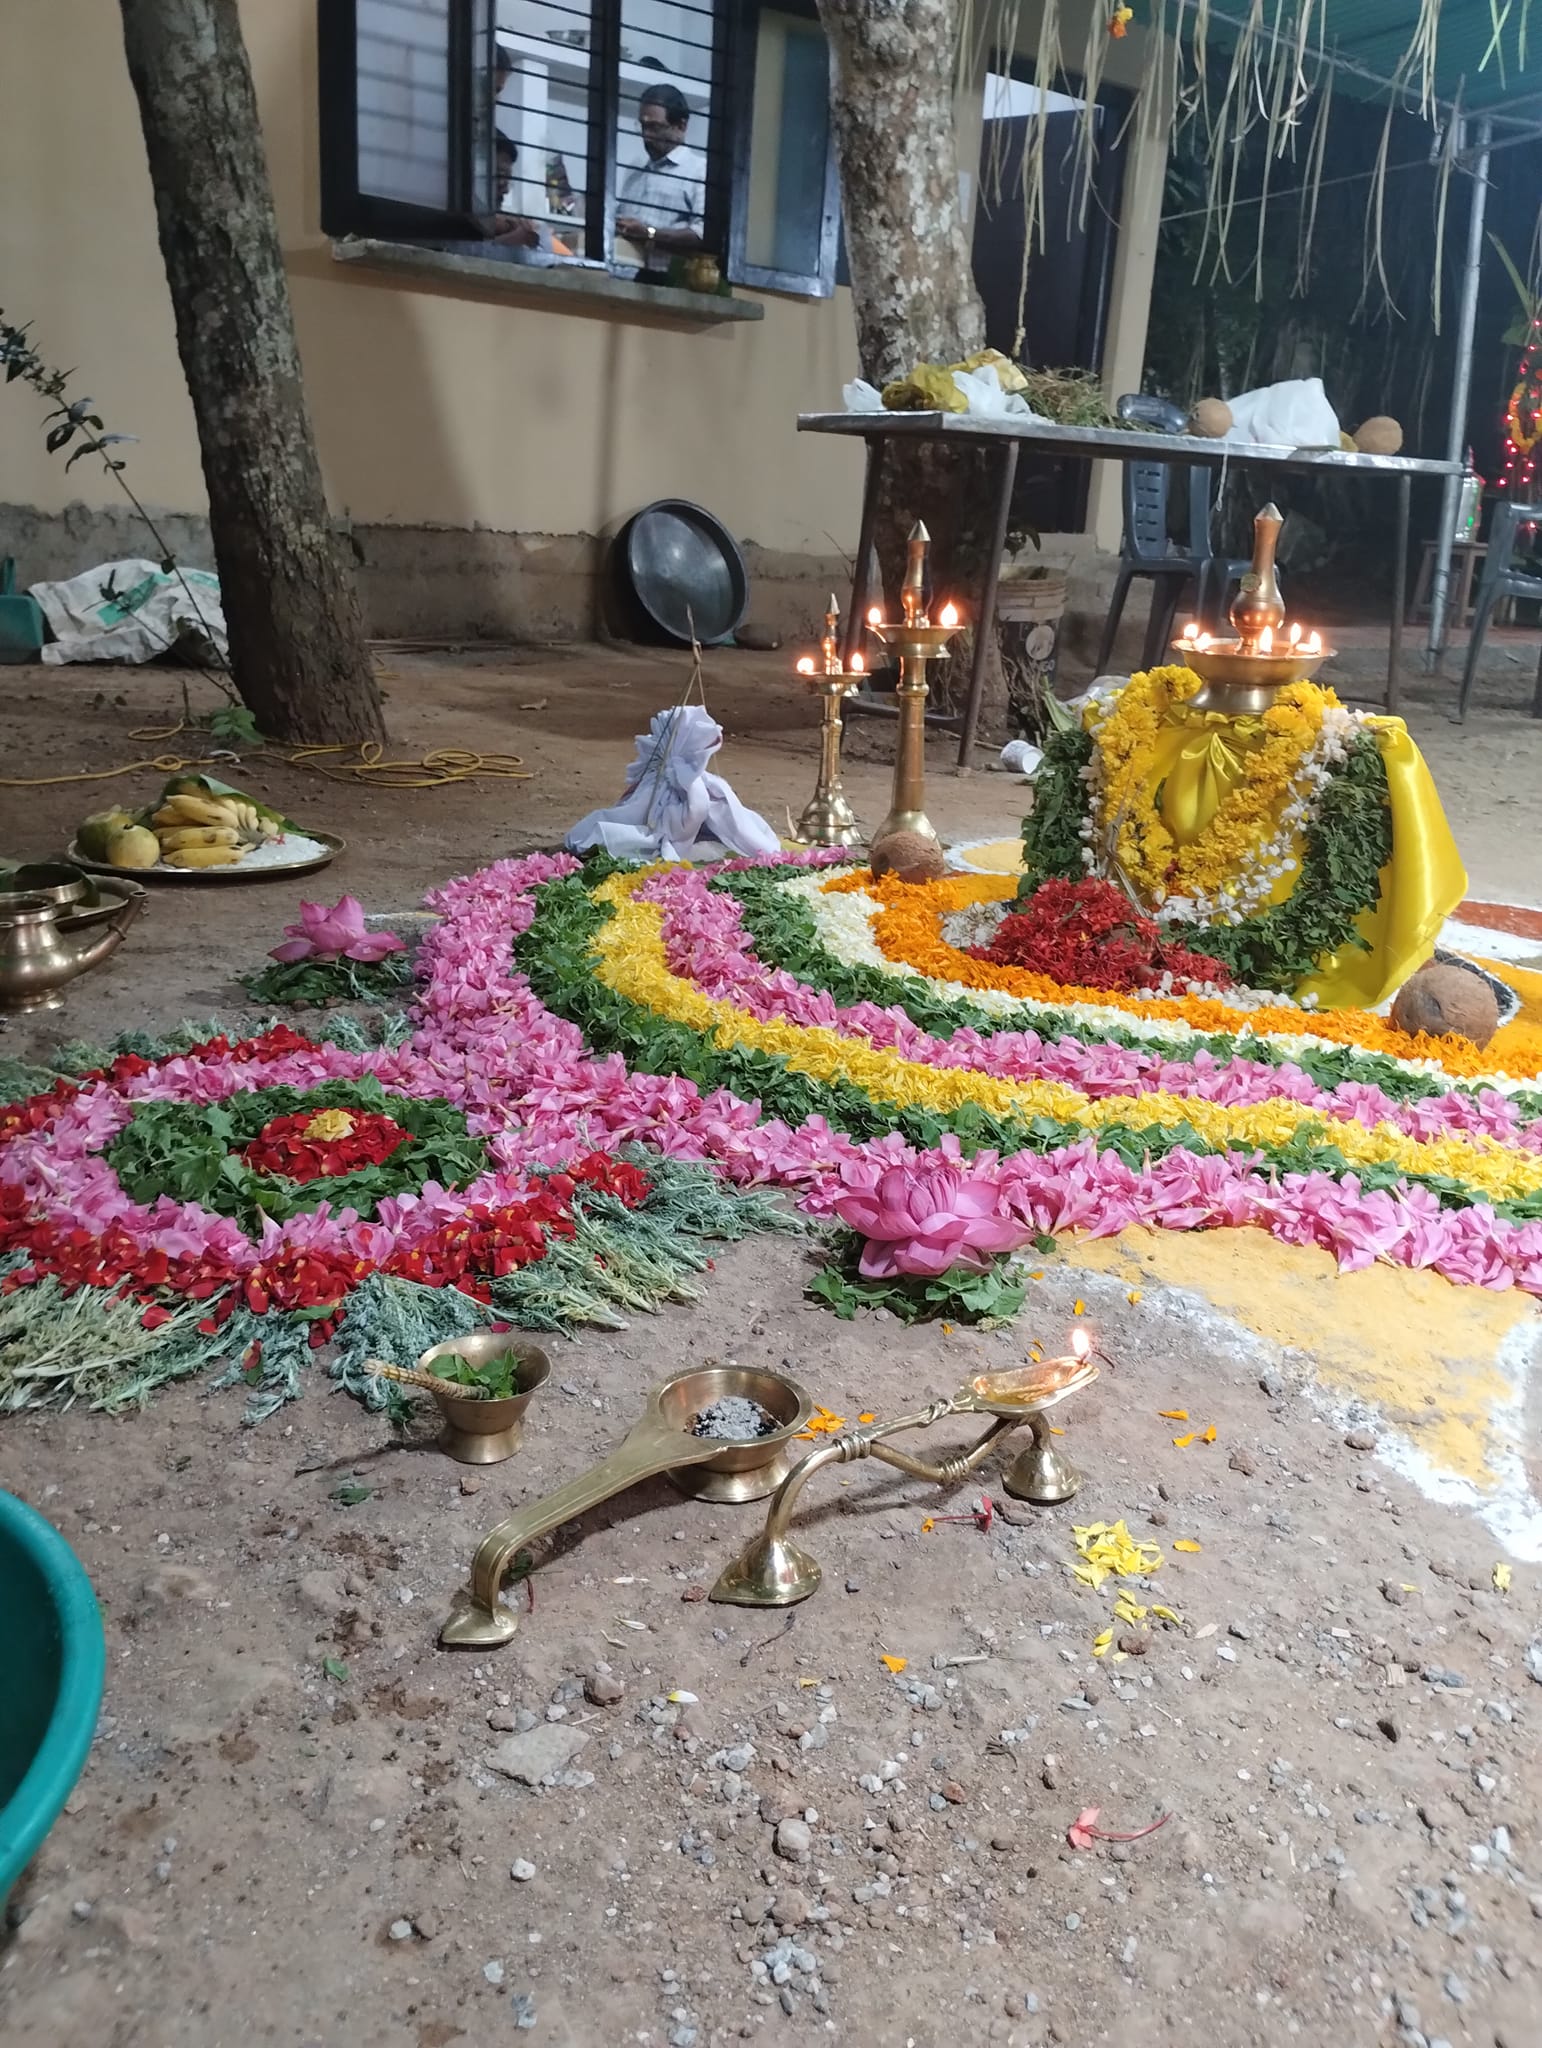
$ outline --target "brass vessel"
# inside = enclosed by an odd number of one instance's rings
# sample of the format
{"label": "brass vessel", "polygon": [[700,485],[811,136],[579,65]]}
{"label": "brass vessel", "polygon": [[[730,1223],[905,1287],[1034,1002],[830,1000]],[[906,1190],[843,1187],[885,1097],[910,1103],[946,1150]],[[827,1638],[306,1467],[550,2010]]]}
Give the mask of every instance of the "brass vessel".
{"label": "brass vessel", "polygon": [[550,1361],[545,1351],[507,1331],[480,1330],[444,1342],[423,1353],[417,1363],[419,1373],[432,1377],[439,1362],[460,1358],[476,1368],[507,1352],[514,1352],[519,1362],[515,1373],[516,1395],[495,1400],[452,1390],[452,1383],[440,1382],[430,1389],[446,1424],[438,1446],[458,1462],[473,1464],[499,1463],[516,1453],[523,1438],[523,1419],[533,1397],[550,1376]]}
{"label": "brass vessel", "polygon": [[1272,501],[1255,515],[1252,568],[1241,580],[1238,592],[1228,611],[1244,652],[1254,653],[1264,631],[1277,632],[1285,621],[1285,608],[1276,576],[1275,554],[1284,519]]}
{"label": "brass vessel", "polygon": [[116,951],[144,900],[142,892],[129,895],[103,928],[84,938],[60,927],[77,898],[61,901],[43,893],[0,893],[0,1012],[27,1012],[60,1008],[65,986]]}
{"label": "brass vessel", "polygon": [[[708,1501],[739,1502],[762,1498],[783,1483],[798,1453],[797,1438],[813,1411],[812,1399],[797,1381],[763,1368],[714,1367],[686,1371],[651,1389],[644,1412],[620,1444],[596,1466],[540,1500],[514,1512],[487,1534],[474,1556],[469,1583],[456,1593],[439,1639],[447,1646],[488,1648],[510,1641],[518,1628],[515,1615],[500,1601],[501,1584],[518,1551],[629,1487],[663,1472],[682,1491]],[[727,1395],[752,1399],[776,1420],[777,1427],[765,1436],[739,1441],[694,1436],[690,1428],[696,1416]]]}
{"label": "brass vessel", "polygon": [[1259,715],[1270,708],[1279,689],[1292,682],[1310,680],[1337,651],[1321,642],[1309,653],[1289,642],[1277,643],[1286,614],[1275,571],[1275,553],[1283,521],[1278,509],[1270,502],[1256,515],[1253,563],[1228,611],[1238,638],[1196,647],[1186,637],[1170,643],[1170,653],[1204,680],[1204,688],[1188,701],[1188,709],[1235,717]]}

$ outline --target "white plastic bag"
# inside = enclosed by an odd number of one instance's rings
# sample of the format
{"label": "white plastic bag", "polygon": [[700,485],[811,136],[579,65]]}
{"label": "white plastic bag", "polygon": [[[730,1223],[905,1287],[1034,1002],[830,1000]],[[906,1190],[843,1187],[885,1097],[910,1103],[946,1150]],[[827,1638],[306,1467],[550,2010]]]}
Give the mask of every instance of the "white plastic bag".
{"label": "white plastic bag", "polygon": [[55,638],[42,648],[42,661],[52,664],[98,661],[144,663],[177,649],[193,660],[226,662],[228,647],[218,577],[206,571],[184,569],[168,573],[148,559],[127,559],[100,566],[64,582],[36,584],[30,588]]}
{"label": "white plastic bag", "polygon": [[984,364],[976,371],[954,370],[953,375],[954,383],[966,400],[967,410],[971,416],[986,418],[1039,418],[1020,393],[1008,393],[1002,389],[997,368],[992,364]]}
{"label": "white plastic bag", "polygon": [[1288,380],[1227,399],[1234,423],[1223,439],[1230,444],[1258,444],[1299,448],[1340,447],[1340,425],[1319,378]]}
{"label": "white plastic bag", "polygon": [[884,409],[881,392],[872,384],[859,378],[846,383],[843,387],[843,398],[846,409],[850,411],[880,411]]}
{"label": "white plastic bag", "polygon": [[741,804],[726,779],[707,771],[707,762],[723,743],[722,729],[701,706],[687,705],[661,711],[654,715],[648,733],[637,737],[637,750],[620,803],[588,813],[568,834],[566,846],[579,852],[598,846],[621,859],[660,858],[673,861],[720,857],[723,852],[741,856],[779,853],[781,844],[773,828],[759,815]]}

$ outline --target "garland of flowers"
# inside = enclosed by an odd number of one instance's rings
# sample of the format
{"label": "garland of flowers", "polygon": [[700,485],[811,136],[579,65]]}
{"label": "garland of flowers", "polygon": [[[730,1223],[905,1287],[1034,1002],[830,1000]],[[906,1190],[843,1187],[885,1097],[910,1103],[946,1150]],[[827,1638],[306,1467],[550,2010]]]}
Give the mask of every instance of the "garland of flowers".
{"label": "garland of flowers", "polygon": [[[1244,744],[1240,777],[1197,838],[1180,846],[1168,831],[1149,785],[1152,754],[1167,716],[1203,688],[1201,678],[1186,668],[1169,666],[1134,676],[1094,721],[1095,809],[1115,862],[1142,901],[1155,909],[1174,896],[1189,906],[1188,921],[1210,922],[1213,915],[1240,913],[1243,894],[1266,900],[1281,872],[1289,838],[1279,830],[1299,776],[1322,735],[1325,706],[1338,707],[1335,697],[1307,682],[1286,686],[1256,722],[1264,734],[1261,744]],[[1085,863],[1091,865],[1094,820],[1084,819]],[[1194,905],[1215,905],[1214,912],[1194,911]]]}
{"label": "garland of flowers", "polygon": [[[1380,872],[1392,853],[1385,765],[1373,737],[1314,684],[1291,685],[1261,721],[1272,737],[1247,755],[1242,781],[1191,847],[1177,848],[1160,820],[1156,798],[1145,786],[1151,749],[1165,712],[1201,686],[1187,669],[1166,668],[1135,676],[1108,703],[1090,708],[1091,731],[1053,736],[1035,781],[1035,807],[1023,824],[1025,872],[1017,893],[1027,897],[1045,879],[1079,880],[1095,862],[1099,818],[1122,871],[1180,944],[1220,959],[1240,984],[1286,994],[1312,973],[1319,959],[1347,947],[1364,947],[1357,920],[1380,899]],[[1260,909],[1296,860],[1298,882],[1284,902]]]}

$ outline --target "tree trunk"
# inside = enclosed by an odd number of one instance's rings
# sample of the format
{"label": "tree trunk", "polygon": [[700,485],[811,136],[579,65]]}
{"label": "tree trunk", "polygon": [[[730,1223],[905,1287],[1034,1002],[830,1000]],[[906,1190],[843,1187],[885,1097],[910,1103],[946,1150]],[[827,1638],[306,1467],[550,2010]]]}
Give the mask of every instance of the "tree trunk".
{"label": "tree trunk", "polygon": [[317,743],[349,743],[385,737],[380,701],[363,635],[357,595],[332,530],[307,408],[255,97],[235,0],[120,0],[127,59],[140,110],[180,353],[198,427],[213,543],[229,634],[233,681],[262,730],[275,737]]}
{"label": "tree trunk", "polygon": [[[961,212],[953,82],[962,0],[818,0],[820,17],[833,53],[831,108],[862,374],[879,388],[923,362],[952,363],[985,345],[985,315],[972,273],[970,243]],[[978,589],[990,532],[992,500],[983,453],[941,443],[890,442],[876,544],[889,601],[897,597],[907,531],[917,516],[923,517],[932,537],[932,581],[939,594],[961,595]],[[999,724],[1005,690],[998,656],[987,664],[986,724]],[[949,691],[949,672],[967,676],[973,634],[963,634],[945,668],[935,671],[939,696]]]}

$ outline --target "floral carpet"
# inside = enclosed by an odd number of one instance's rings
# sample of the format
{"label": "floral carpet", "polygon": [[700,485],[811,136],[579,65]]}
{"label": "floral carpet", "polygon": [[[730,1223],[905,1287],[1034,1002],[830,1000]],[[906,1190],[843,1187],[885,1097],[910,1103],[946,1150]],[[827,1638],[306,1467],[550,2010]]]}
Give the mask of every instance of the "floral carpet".
{"label": "floral carpet", "polygon": [[637,868],[545,855],[501,862],[435,893],[411,1011],[385,1043],[306,1037],[282,1024],[252,1039],[118,1053],[0,1111],[0,1406],[79,1398],[120,1403],[220,1359],[250,1384],[259,1414],[295,1390],[306,1355],[325,1346],[332,1373],[372,1400],[387,1398],[366,1364],[493,1319],[556,1330],[678,1297],[710,1259],[702,1241],[790,1223],[788,1203],[817,1220],[894,1175],[967,1196],[1037,1235],[1250,1226],[1330,1252],[1345,1270],[1381,1263],[1430,1269],[1453,1283],[1542,1292],[1542,1031],[1514,1023],[1482,1054],[1466,1041],[1409,1039],[1367,1012],[1315,1013],[1270,999],[1116,998],[991,965],[947,943],[943,920],[1011,884],[974,875],[911,887],[818,855],[708,868]]}

